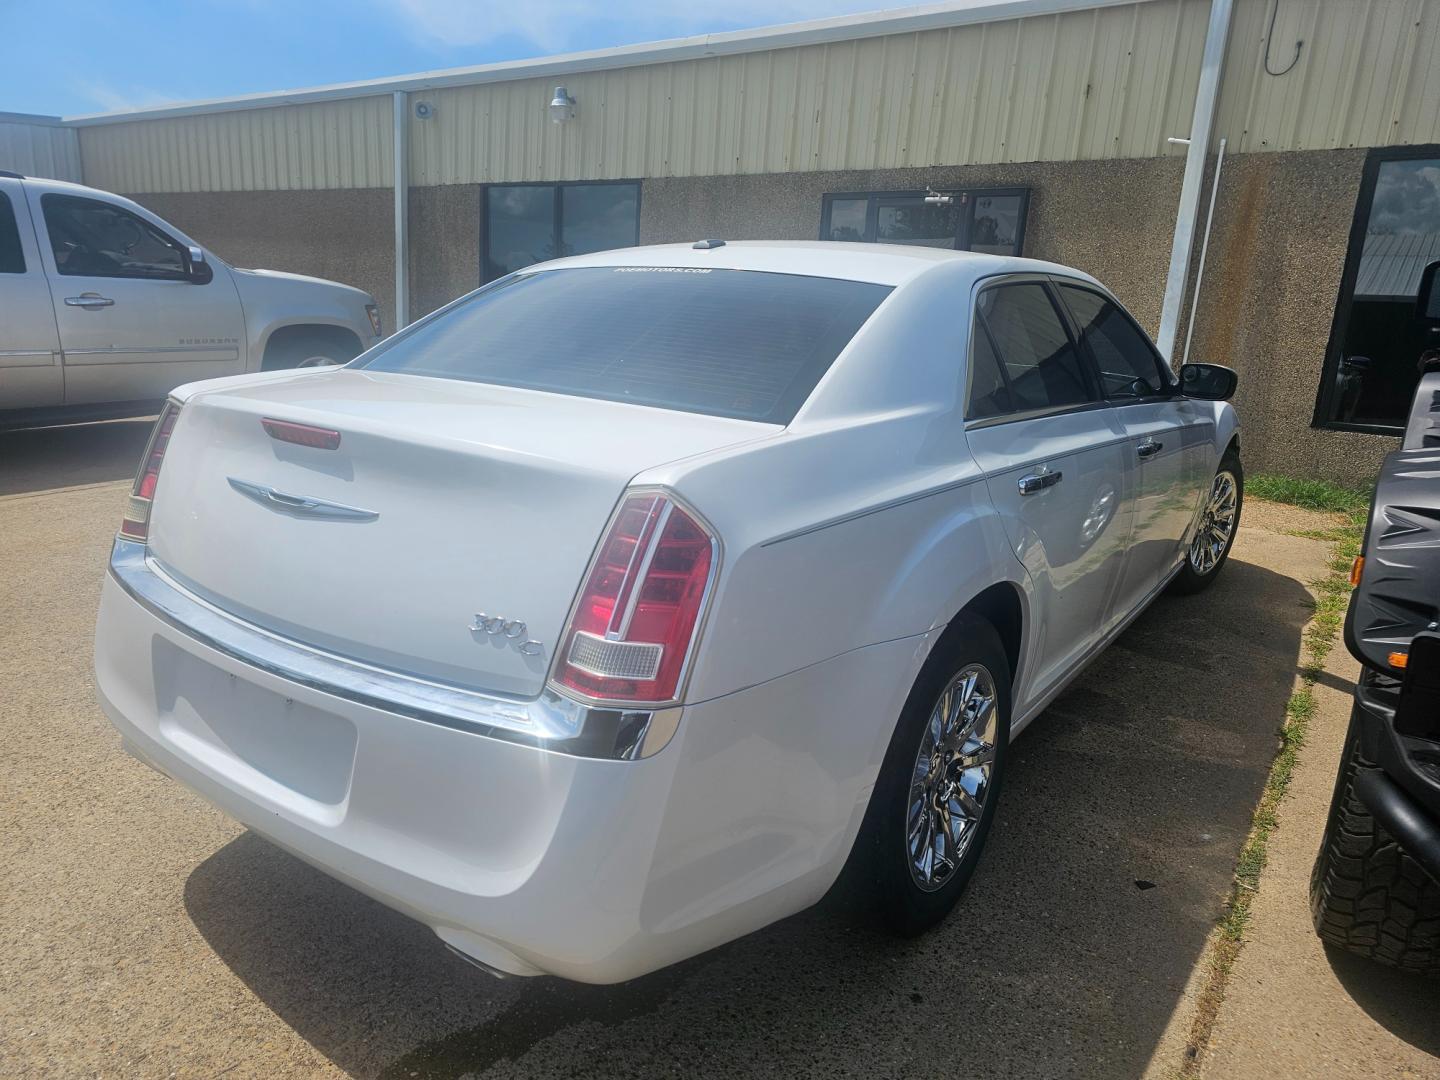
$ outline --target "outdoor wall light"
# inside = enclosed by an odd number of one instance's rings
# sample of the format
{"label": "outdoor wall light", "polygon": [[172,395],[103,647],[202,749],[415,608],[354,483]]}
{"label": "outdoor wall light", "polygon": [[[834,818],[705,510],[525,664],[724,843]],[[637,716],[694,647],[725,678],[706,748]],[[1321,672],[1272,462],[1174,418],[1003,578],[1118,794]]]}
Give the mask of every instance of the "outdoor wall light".
{"label": "outdoor wall light", "polygon": [[556,86],[552,100],[547,107],[553,123],[562,124],[575,118],[576,112],[576,101],[568,93],[565,86]]}

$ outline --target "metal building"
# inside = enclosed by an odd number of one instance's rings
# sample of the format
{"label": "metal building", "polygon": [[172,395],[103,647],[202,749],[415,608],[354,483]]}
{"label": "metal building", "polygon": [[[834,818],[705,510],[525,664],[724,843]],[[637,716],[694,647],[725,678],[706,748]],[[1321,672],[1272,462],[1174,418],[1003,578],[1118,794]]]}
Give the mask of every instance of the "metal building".
{"label": "metal building", "polygon": [[[134,197],[236,262],[331,276],[370,289],[400,323],[521,265],[577,250],[699,237],[849,239],[1012,251],[1074,264],[1107,281],[1170,353],[1237,366],[1251,466],[1358,482],[1390,447],[1414,378],[1405,293],[1440,233],[1440,4],[1430,0],[1001,0],[935,6],[368,82],[18,125],[0,113],[0,168],[73,178]],[[1223,146],[1212,217],[1206,212]]]}

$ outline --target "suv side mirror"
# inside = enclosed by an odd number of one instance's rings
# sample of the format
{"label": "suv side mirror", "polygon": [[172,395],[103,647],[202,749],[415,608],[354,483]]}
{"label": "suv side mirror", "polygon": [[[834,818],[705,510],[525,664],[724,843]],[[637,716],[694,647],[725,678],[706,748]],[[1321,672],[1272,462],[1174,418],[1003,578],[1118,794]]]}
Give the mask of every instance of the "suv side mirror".
{"label": "suv side mirror", "polygon": [[1181,388],[1185,396],[1199,399],[1223,401],[1232,397],[1238,384],[1238,375],[1233,369],[1219,365],[1200,363],[1187,363],[1181,367]]}
{"label": "suv side mirror", "polygon": [[185,254],[185,271],[187,279],[191,284],[204,285],[213,280],[213,269],[208,263],[203,249],[197,246],[189,246]]}
{"label": "suv side mirror", "polygon": [[1440,259],[1428,264],[1422,273],[1416,301],[1416,316],[1418,320],[1431,326],[1440,325],[1440,272]]}

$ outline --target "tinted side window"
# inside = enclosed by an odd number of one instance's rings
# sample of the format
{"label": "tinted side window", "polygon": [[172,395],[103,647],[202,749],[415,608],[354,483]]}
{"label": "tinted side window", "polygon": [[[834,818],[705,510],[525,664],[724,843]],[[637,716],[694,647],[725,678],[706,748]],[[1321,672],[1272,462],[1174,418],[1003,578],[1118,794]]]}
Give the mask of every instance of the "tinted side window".
{"label": "tinted side window", "polygon": [[184,256],[179,245],[142,218],[112,204],[73,196],[46,195],[41,199],[45,220],[58,272],[63,275],[184,280]]}
{"label": "tinted side window", "polygon": [[988,333],[978,318],[973,327],[970,357],[971,370],[969,394],[966,412],[966,420],[981,419],[1005,414],[1014,411],[1007,386]]}
{"label": "tinted side window", "polygon": [[8,196],[0,191],[0,273],[25,273],[25,263],[15,216]]}
{"label": "tinted side window", "polygon": [[1011,399],[1017,412],[1074,405],[1094,400],[1077,353],[1046,289],[1036,282],[992,287],[981,292],[978,304],[982,322],[988,329],[1009,386]]}
{"label": "tinted side window", "polygon": [[1100,373],[1103,390],[1107,398],[1136,398],[1160,394],[1168,388],[1168,381],[1163,377],[1158,358],[1147,339],[1121,309],[1098,293],[1081,287],[1061,285],[1059,290],[1081,329],[1083,339],[1090,349]]}

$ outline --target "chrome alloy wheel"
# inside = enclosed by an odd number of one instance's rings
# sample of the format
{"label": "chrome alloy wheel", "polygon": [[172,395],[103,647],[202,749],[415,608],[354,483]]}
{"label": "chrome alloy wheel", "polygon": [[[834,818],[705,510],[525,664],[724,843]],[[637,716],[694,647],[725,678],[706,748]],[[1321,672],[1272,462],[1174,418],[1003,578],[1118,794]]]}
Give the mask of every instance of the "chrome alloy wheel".
{"label": "chrome alloy wheel", "polygon": [[978,827],[994,771],[999,720],[994,679],[981,664],[970,664],[958,672],[941,692],[926,723],[912,773],[906,821],[907,860],[914,884],[928,893],[942,888],[955,873]]}
{"label": "chrome alloy wheel", "polygon": [[1217,565],[1231,539],[1235,524],[1238,488],[1234,474],[1228,471],[1219,471],[1214,479],[1210,494],[1189,550],[1188,558],[1193,572],[1202,576],[1211,572]]}

